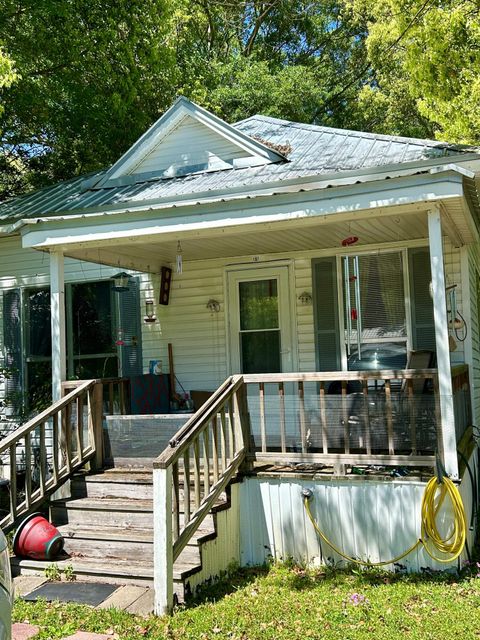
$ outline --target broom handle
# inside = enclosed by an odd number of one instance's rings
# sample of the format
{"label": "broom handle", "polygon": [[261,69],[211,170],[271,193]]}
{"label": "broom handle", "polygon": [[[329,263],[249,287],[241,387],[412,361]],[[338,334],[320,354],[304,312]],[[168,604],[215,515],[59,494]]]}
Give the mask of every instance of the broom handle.
{"label": "broom handle", "polygon": [[173,358],[173,348],[171,343],[168,343],[168,353],[169,363],[170,385],[170,390],[171,398],[174,399],[176,394],[175,383],[174,365]]}

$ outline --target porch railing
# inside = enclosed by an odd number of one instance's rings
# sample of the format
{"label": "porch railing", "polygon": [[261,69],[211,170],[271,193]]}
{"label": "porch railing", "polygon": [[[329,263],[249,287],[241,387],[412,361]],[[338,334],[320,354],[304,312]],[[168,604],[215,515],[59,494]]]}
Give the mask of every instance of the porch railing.
{"label": "porch railing", "polygon": [[244,385],[242,376],[229,377],[216,392],[182,428],[171,441],[169,446],[154,463],[153,477],[154,495],[154,569],[156,612],[163,615],[172,605],[173,573],[173,564],[237,471],[245,459],[248,446],[248,420]]}
{"label": "porch railing", "polygon": [[433,466],[435,450],[442,451],[441,432],[437,427],[440,423],[438,376],[436,369],[419,370],[270,374],[244,375],[253,445],[249,455],[258,461],[283,464],[287,458],[290,462],[394,465]]}
{"label": "porch railing", "polygon": [[0,528],[7,530],[14,525],[17,519],[35,509],[76,471],[88,462],[95,468],[100,469],[103,465],[103,419],[105,413],[126,412],[128,396],[128,379],[111,379],[67,381],[62,384],[63,397],[0,441],[0,460],[3,466],[3,490],[0,494]]}
{"label": "porch railing", "polygon": [[19,517],[31,511],[45,500],[47,496],[58,488],[72,473],[94,457],[101,441],[101,424],[96,419],[99,394],[102,386],[95,380],[88,380],[80,383],[64,397],[30,420],[0,442],[0,456],[6,456],[9,462],[9,505],[3,505],[3,516],[0,522],[1,528],[5,530],[12,526]]}

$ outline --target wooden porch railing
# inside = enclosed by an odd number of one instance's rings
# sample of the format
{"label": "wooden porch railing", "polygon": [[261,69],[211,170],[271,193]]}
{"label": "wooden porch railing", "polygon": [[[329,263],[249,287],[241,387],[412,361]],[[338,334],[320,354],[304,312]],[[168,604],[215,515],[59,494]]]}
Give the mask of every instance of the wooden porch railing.
{"label": "wooden porch railing", "polygon": [[9,505],[0,505],[0,526],[4,531],[13,526],[16,520],[36,508],[77,470],[89,462],[99,470],[103,465],[103,417],[105,413],[125,412],[126,407],[128,379],[108,379],[67,381],[62,384],[63,397],[0,441],[0,460],[5,461],[4,467],[9,484]]}
{"label": "wooden porch railing", "polygon": [[438,378],[437,369],[418,370],[267,374],[243,375],[247,390],[247,399],[254,446],[250,453],[257,461],[283,464],[288,456],[290,462],[332,463],[425,466],[433,466],[435,450],[441,451],[439,404]]}
{"label": "wooden porch railing", "polygon": [[[227,379],[215,393],[183,427],[171,441],[169,446],[154,463],[153,479],[154,493],[154,571],[156,612],[160,615],[168,611],[173,604],[173,564],[229,482],[236,474],[246,455],[249,430],[246,409],[245,387],[241,376],[234,376]],[[181,494],[183,494],[183,514],[181,507]]]}
{"label": "wooden porch railing", "polygon": [[[0,442],[0,457],[8,453],[10,484],[9,488],[10,500],[9,510],[0,521],[0,525],[3,530],[8,530],[21,515],[26,514],[44,501],[48,495],[54,491],[76,470],[95,457],[101,437],[101,425],[96,418],[98,399],[101,384],[94,380],[80,381],[67,395],[33,418]],[[19,461],[18,450],[22,452]]]}

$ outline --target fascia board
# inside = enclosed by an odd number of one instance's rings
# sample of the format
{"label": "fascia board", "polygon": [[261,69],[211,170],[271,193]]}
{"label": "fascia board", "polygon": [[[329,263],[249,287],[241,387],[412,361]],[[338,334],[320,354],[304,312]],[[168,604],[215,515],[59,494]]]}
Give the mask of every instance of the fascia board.
{"label": "fascia board", "polygon": [[329,217],[336,214],[346,214],[353,218],[363,212],[370,216],[381,210],[392,210],[396,207],[422,205],[426,209],[430,204],[464,196],[461,176],[444,176],[440,179],[425,181],[412,178],[399,180],[393,185],[391,181],[358,185],[331,190],[284,194],[281,202],[278,197],[254,198],[250,200],[210,203],[192,206],[190,212],[169,209],[159,218],[158,210],[144,211],[144,216],[133,219],[126,216],[122,220],[116,215],[114,220],[107,215],[102,219],[84,217],[81,225],[74,225],[74,221],[68,218],[60,228],[53,219],[40,221],[33,225],[31,220],[22,230],[24,247],[42,248],[76,243],[145,242],[147,238],[173,233],[220,230],[230,227],[250,226],[262,222],[276,222]]}
{"label": "fascia board", "polygon": [[[63,221],[81,219],[95,216],[100,217],[111,215],[133,214],[137,212],[182,208],[207,203],[238,201],[243,199],[248,200],[260,197],[306,191],[313,191],[365,184],[373,182],[381,182],[388,178],[392,181],[407,177],[414,177],[428,181],[436,180],[443,172],[437,172],[436,176],[432,177],[428,168],[419,171],[416,166],[412,168],[365,174],[358,173],[340,176],[334,173],[331,177],[327,176],[303,179],[282,180],[255,187],[251,184],[247,189],[243,186],[226,190],[214,190],[193,194],[187,193],[172,200],[171,198],[160,198],[149,200],[140,200],[137,205],[134,201],[123,204],[103,205],[101,209],[97,207],[81,209],[78,214],[67,210],[63,216],[61,210],[54,215],[40,215],[35,218],[23,219],[24,224],[32,224],[38,221]],[[457,172],[451,170],[445,173],[450,173],[453,180],[455,175],[460,179]]]}

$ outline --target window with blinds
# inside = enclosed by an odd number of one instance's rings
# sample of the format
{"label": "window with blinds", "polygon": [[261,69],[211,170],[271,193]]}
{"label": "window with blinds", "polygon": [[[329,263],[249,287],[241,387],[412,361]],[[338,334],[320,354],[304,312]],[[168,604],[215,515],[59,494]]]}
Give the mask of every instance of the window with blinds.
{"label": "window with blinds", "polygon": [[[429,294],[430,272],[430,258],[428,248],[417,248],[406,251],[386,252],[343,257],[337,261],[336,256],[312,260],[316,358],[318,371],[340,370],[343,356],[345,356],[349,370],[398,369],[405,368],[407,359],[407,342],[411,344],[413,349],[435,350],[435,338],[433,318],[433,303]],[[407,311],[405,285],[406,271],[409,283],[412,336],[407,336]]]}

